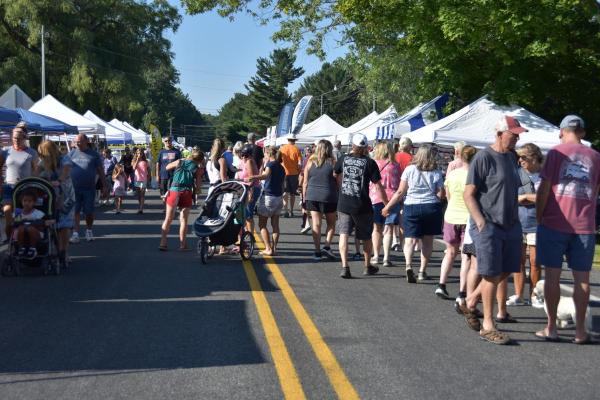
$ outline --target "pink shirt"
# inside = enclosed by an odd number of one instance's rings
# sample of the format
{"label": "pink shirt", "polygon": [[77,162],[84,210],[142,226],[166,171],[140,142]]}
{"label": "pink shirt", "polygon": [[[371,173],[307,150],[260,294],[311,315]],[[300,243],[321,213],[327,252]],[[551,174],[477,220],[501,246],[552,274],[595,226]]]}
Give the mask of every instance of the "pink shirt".
{"label": "pink shirt", "polygon": [[[389,200],[398,188],[400,183],[401,173],[399,164],[385,160],[375,160],[376,163],[380,171],[381,179],[381,183]],[[382,203],[383,201],[379,193],[374,184],[370,184],[369,190],[369,194],[372,204]]]}
{"label": "pink shirt", "polygon": [[544,165],[539,176],[551,184],[551,190],[542,217],[542,224],[550,228],[564,233],[587,234],[595,234],[595,223],[596,201],[598,194],[598,186],[600,182],[600,154],[584,145],[580,144],[560,144],[548,152]]}
{"label": "pink shirt", "polygon": [[138,182],[147,182],[148,172],[148,165],[147,161],[140,161],[136,164],[135,173],[135,181]]}
{"label": "pink shirt", "polygon": [[248,167],[248,162],[245,161],[247,160],[242,160],[242,167],[241,171],[238,171],[239,176],[238,179],[242,180],[242,183],[248,186],[260,186],[260,182],[257,180],[253,180],[252,183],[248,183],[244,182],[245,178],[255,175],[257,175],[250,169],[252,168]]}

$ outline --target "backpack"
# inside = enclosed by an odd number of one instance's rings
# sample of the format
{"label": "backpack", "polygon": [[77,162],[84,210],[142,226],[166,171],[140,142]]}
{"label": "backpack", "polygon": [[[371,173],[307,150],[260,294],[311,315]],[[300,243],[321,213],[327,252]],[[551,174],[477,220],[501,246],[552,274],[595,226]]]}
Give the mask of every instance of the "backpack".
{"label": "backpack", "polygon": [[171,186],[177,188],[181,190],[193,190],[195,179],[195,173],[198,167],[194,162],[187,160],[182,160],[182,161],[175,171],[173,175]]}

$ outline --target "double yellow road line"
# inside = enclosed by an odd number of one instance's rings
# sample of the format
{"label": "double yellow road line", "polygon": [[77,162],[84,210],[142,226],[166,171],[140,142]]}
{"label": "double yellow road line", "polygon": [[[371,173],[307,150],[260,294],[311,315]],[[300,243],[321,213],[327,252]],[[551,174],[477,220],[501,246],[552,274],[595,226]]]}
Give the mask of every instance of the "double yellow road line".
{"label": "double yellow road line", "polygon": [[[325,372],[339,399],[359,399],[358,394],[351,383],[331,350],[322,337],[319,331],[278,266],[274,261],[272,257],[264,256],[265,264],[275,281],[313,350],[315,355]],[[250,261],[243,261],[244,268],[272,356],[285,399],[305,399],[306,397],[299,378],[265,295],[255,273],[253,265]],[[259,248],[265,249],[259,238],[255,235]]]}

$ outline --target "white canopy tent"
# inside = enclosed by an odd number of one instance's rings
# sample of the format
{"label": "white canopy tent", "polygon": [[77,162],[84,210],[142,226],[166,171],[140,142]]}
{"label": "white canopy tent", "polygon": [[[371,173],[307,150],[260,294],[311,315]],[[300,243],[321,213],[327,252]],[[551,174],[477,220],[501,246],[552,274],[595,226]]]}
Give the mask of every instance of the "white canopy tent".
{"label": "white canopy tent", "polygon": [[[312,144],[317,140],[326,138],[329,136],[335,135],[342,131],[345,128],[339,124],[326,114],[324,114],[310,123],[304,125],[300,133],[296,135],[297,144],[302,145]],[[281,145],[287,143],[287,136],[283,136],[276,139],[276,144]]]}
{"label": "white canopy tent", "polygon": [[18,85],[14,84],[3,94],[0,97],[0,106],[13,109],[20,108],[27,110],[35,103],[33,101]]}
{"label": "white canopy tent", "polygon": [[89,110],[84,113],[84,117],[105,127],[106,140],[108,144],[125,144],[132,143],[132,134],[124,130],[118,128],[105,121],[101,118],[96,115],[90,110]]}
{"label": "white canopy tent", "polygon": [[343,145],[349,145],[352,137],[355,133],[362,132],[366,128],[376,122],[378,119],[379,114],[377,112],[373,111],[362,119],[360,120],[336,134],[328,137],[326,139],[333,143],[336,140],[340,140]]}
{"label": "white canopy tent", "polygon": [[131,129],[132,131],[138,133],[133,138],[134,143],[137,144],[146,144],[146,145],[150,143],[150,138],[148,134],[141,130],[134,127],[130,124],[124,120],[123,124],[127,127]]}
{"label": "white canopy tent", "polygon": [[425,143],[433,143],[450,146],[459,141],[481,148],[491,144],[495,139],[495,126],[498,120],[504,115],[515,117],[528,131],[521,134],[518,144],[533,143],[539,146],[541,150],[545,152],[560,143],[558,127],[519,106],[499,106],[484,96],[455,113],[422,128],[403,135],[411,139],[414,144]]}
{"label": "white canopy tent", "polygon": [[128,124],[127,125],[123,122],[115,118],[108,122],[114,126],[130,134],[134,144],[144,144],[146,139],[144,135],[139,132]]}
{"label": "white canopy tent", "polygon": [[63,104],[51,95],[46,95],[46,96],[34,104],[29,111],[44,115],[58,120],[70,125],[77,127],[79,132],[88,135],[105,135],[105,130],[104,126],[88,119]]}

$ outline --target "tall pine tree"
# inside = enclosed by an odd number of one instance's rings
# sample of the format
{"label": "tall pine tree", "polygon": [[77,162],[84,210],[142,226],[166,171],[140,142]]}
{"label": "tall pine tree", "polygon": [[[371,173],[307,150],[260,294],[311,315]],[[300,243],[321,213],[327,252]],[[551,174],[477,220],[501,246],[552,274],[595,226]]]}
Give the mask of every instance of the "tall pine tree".
{"label": "tall pine tree", "polygon": [[255,76],[250,79],[249,83],[245,86],[248,91],[248,96],[247,115],[249,119],[248,124],[252,129],[262,134],[266,131],[267,127],[276,124],[281,109],[283,105],[291,101],[291,97],[287,90],[287,86],[296,79],[302,75],[304,71],[302,67],[295,68],[294,65],[296,58],[295,54],[289,49],[276,49],[270,55],[268,59],[262,57],[257,60],[257,72]]}

